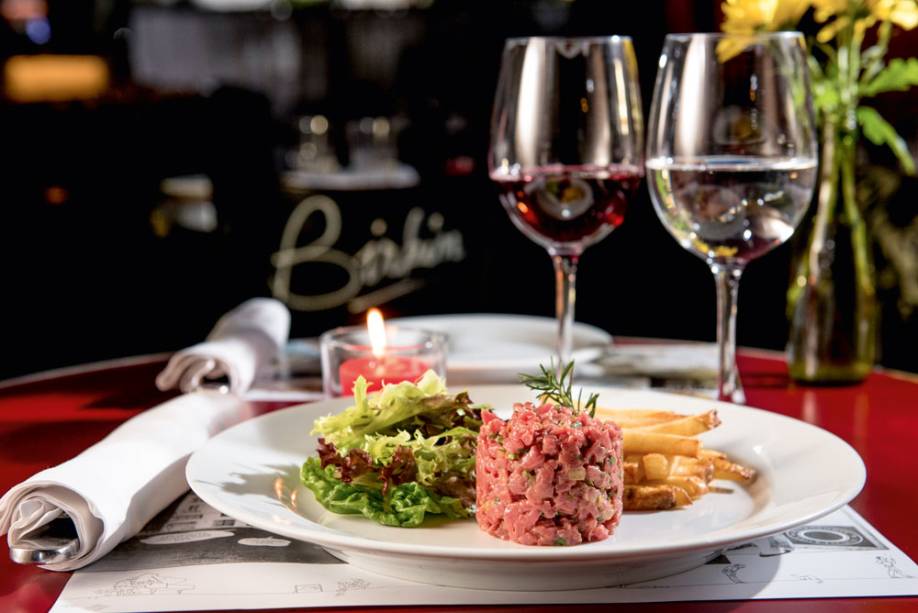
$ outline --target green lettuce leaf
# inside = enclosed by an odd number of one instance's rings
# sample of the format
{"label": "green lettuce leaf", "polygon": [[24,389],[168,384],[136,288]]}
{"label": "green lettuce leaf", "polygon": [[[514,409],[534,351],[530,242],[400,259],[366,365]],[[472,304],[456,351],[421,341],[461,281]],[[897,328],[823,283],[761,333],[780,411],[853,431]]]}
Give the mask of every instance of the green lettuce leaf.
{"label": "green lettuce leaf", "polygon": [[391,489],[384,496],[380,491],[342,482],[336,478],[333,465],[322,468],[318,458],[309,458],[304,464],[301,471],[301,480],[315,495],[317,500],[328,510],[340,514],[358,514],[382,524],[397,527],[417,527],[424,521],[426,514],[440,514],[452,519],[467,518],[469,513],[457,498],[437,495],[416,482],[405,483]]}
{"label": "green lettuce leaf", "polygon": [[400,446],[409,449],[414,457],[417,468],[417,481],[426,487],[436,488],[443,479],[457,476],[471,480],[475,465],[475,444],[477,433],[467,428],[457,427],[427,438],[417,430],[413,437],[405,430],[391,436],[381,435],[367,435],[362,448],[379,464],[387,465]]}
{"label": "green lettuce leaf", "polygon": [[454,397],[447,394],[445,384],[434,372],[429,369],[417,383],[405,381],[395,385],[387,385],[379,392],[367,395],[367,382],[359,376],[353,388],[355,405],[336,415],[329,415],[315,420],[312,432],[333,443],[341,454],[362,444],[366,435],[395,430],[397,425],[425,413],[456,409],[468,404],[467,398],[464,394]]}

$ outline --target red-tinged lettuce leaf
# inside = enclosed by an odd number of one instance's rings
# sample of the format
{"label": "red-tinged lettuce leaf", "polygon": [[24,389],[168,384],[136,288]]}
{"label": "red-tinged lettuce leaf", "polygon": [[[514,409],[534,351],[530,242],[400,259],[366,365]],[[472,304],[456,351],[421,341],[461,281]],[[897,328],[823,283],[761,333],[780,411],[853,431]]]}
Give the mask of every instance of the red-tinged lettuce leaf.
{"label": "red-tinged lettuce leaf", "polygon": [[379,477],[383,484],[382,493],[386,494],[391,486],[396,486],[417,480],[418,468],[413,453],[409,448],[400,445],[386,464],[379,469]]}
{"label": "red-tinged lettuce leaf", "polygon": [[419,431],[426,437],[434,436],[455,428],[466,428],[477,432],[481,426],[481,409],[473,405],[467,393],[463,392],[453,396],[445,395],[432,397],[424,400],[425,407],[423,411],[389,427],[378,431],[372,434],[394,435],[401,431],[406,431],[413,433]]}
{"label": "red-tinged lettuce leaf", "polygon": [[334,444],[326,442],[323,438],[319,438],[317,448],[317,454],[323,469],[328,466],[333,466],[337,477],[344,482],[348,483],[367,474],[377,472],[368,453],[360,449],[351,449],[345,455],[340,455]]}
{"label": "red-tinged lettuce leaf", "polygon": [[[373,462],[366,450],[352,449],[342,457],[332,443],[319,439],[317,454],[321,469],[332,468],[332,474],[342,482],[380,490],[384,496],[391,488],[416,480],[429,490],[441,495],[459,499],[464,507],[470,508],[475,502],[474,462],[475,442],[468,430],[458,429],[447,432],[461,436],[451,437],[442,435],[427,439],[420,437],[412,442],[406,435],[386,439],[386,450],[380,453],[384,460]],[[423,467],[423,474],[419,474],[419,460]]]}
{"label": "red-tinged lettuce leaf", "polygon": [[401,446],[396,448],[385,464],[374,463],[366,451],[359,449],[350,449],[345,455],[341,455],[332,443],[319,439],[317,449],[317,454],[321,468],[333,467],[333,476],[345,483],[353,483],[375,489],[379,487],[384,495],[393,487],[416,480],[418,475],[417,464],[411,449]]}

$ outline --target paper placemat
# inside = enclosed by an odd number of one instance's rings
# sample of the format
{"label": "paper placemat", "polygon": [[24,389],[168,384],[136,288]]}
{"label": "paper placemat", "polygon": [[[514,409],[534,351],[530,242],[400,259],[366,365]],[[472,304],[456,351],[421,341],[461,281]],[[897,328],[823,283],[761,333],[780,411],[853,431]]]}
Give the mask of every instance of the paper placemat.
{"label": "paper placemat", "polygon": [[720,557],[699,568],[678,575],[642,583],[598,589],[549,592],[482,591],[432,586],[387,578],[355,569],[311,544],[288,540],[251,527],[219,513],[189,493],[151,522],[140,535],[124,543],[99,562],[73,574],[51,611],[148,611],[355,606],[557,604],[887,596],[918,596],[918,566],[848,506],[814,523],[727,550]]}

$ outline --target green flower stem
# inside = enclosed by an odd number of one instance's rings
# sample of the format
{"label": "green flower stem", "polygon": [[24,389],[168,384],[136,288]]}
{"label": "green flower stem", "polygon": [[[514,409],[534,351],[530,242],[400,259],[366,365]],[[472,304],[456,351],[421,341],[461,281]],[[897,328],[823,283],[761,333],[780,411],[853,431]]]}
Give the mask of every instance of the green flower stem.
{"label": "green flower stem", "polygon": [[[857,108],[860,102],[858,89],[861,73],[861,51],[864,33],[858,32],[854,26],[855,20],[853,14],[849,24],[840,34],[839,43],[844,53],[840,53],[838,75],[842,118],[835,139],[836,150],[833,162],[836,166],[835,181],[832,186],[822,185],[821,188],[829,187],[835,193],[839,174],[841,182],[843,212],[851,229],[855,269],[855,276],[864,291],[873,294],[873,282],[870,270],[869,249],[866,227],[859,210],[857,199],[855,163],[857,151]],[[881,27],[879,43],[888,44],[889,31],[884,32]]]}
{"label": "green flower stem", "polygon": [[[826,242],[838,200],[838,184],[839,166],[836,155],[837,135],[837,126],[832,115],[827,114],[823,117],[820,150],[820,174],[817,195],[817,210],[804,254],[799,260],[794,281],[789,287],[787,299],[787,314],[789,319],[794,320],[794,312],[802,299],[807,287],[818,287],[821,274],[821,254],[825,252]],[[809,334],[804,335],[804,344],[809,345],[806,355],[815,355],[818,338],[815,330],[809,330]],[[814,321],[819,317],[815,309],[819,308],[814,301],[806,300],[802,306],[807,312],[804,318],[808,321]]]}
{"label": "green flower stem", "polygon": [[808,275],[817,275],[819,270],[819,254],[823,251],[830,222],[834,215],[836,209],[838,194],[837,190],[839,170],[838,156],[836,152],[837,146],[838,127],[833,118],[827,115],[823,124],[823,132],[821,145],[820,180],[818,195],[818,207],[813,231],[808,249]]}
{"label": "green flower stem", "polygon": [[872,50],[870,50],[870,57],[863,70],[860,80],[860,86],[866,85],[884,68],[884,59],[888,50],[889,43],[892,32],[892,23],[889,21],[882,21],[878,27],[877,42]]}
{"label": "green flower stem", "polygon": [[858,34],[854,27],[854,19],[838,35],[839,45],[837,78],[840,97],[840,102],[838,110],[842,115],[840,125],[841,129],[846,132],[853,132],[857,126],[856,111],[858,104],[858,87],[861,59],[861,46],[864,33]]}
{"label": "green flower stem", "polygon": [[838,162],[841,172],[841,179],[843,210],[851,232],[855,270],[855,278],[863,291],[870,295],[874,295],[874,285],[870,259],[870,247],[867,234],[866,224],[861,214],[857,200],[856,187],[855,161],[857,145],[855,135],[847,134],[842,139]]}

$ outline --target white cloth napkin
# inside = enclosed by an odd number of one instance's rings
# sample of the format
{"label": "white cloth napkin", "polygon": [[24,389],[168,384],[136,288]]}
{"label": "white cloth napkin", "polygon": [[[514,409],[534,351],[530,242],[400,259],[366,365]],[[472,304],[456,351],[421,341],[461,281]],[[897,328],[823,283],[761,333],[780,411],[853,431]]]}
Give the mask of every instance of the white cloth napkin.
{"label": "white cloth napkin", "polygon": [[290,325],[290,314],[285,305],[277,300],[264,298],[255,298],[248,301],[221,317],[205,342],[180,351],[173,355],[166,367],[157,377],[156,384],[162,391],[176,387],[187,393],[200,388],[209,379],[215,379],[226,376],[229,381],[229,391],[239,396],[250,388],[257,375],[281,355],[288,337]]}
{"label": "white cloth napkin", "polygon": [[48,570],[67,571],[82,567],[105,555],[119,543],[137,533],[147,522],[188,488],[184,473],[188,456],[219,431],[251,416],[251,407],[239,397],[210,391],[202,391],[178,397],[142,413],[124,423],[103,440],[67,462],[40,472],[10,489],[0,500],[0,536],[6,534],[10,547],[18,546],[29,533],[66,514],[73,520],[80,543],[79,554],[75,559],[46,565]]}

